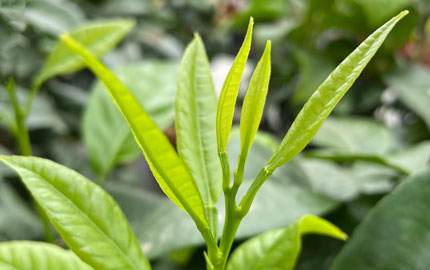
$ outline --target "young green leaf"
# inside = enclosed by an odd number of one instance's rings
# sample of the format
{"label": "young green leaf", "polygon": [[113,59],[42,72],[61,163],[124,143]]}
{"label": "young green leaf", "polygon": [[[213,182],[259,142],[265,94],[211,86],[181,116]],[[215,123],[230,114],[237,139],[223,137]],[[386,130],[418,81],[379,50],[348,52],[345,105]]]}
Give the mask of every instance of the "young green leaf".
{"label": "young green leaf", "polygon": [[203,205],[202,199],[196,184],[193,179],[188,170],[178,156],[168,139],[156,125],[141,105],[136,99],[115,75],[111,72],[87,50],[78,43],[70,36],[66,34],[62,36],[63,42],[74,52],[81,56],[89,67],[105,85],[111,96],[127,121],[134,135],[137,142],[143,151],[152,171],[160,186],[169,198],[190,215],[196,223],[200,231],[207,231],[209,227],[207,222]]}
{"label": "young green leaf", "polygon": [[73,253],[71,251],[65,250],[55,245],[41,242],[19,241],[13,241],[7,242],[0,243],[0,269],[5,270],[60,270],[92,270],[92,268],[83,262]]}
{"label": "young green leaf", "polygon": [[405,269],[416,270],[427,269],[430,264],[429,249],[430,251],[430,215],[429,211],[430,199],[430,171],[427,170],[404,180],[393,192],[382,199],[370,212],[364,220],[355,230],[351,238],[336,258],[330,270],[343,270],[380,269],[401,270]]}
{"label": "young green leaf", "polygon": [[[134,20],[123,20],[105,20],[88,23],[75,29],[70,32],[71,36],[80,43],[87,47],[90,52],[98,57],[100,57],[113,48],[118,42],[122,40],[127,33],[131,30],[135,23]],[[48,58],[44,67],[37,77],[35,84],[39,85],[50,78],[57,75],[71,73],[77,71],[85,66],[84,61],[78,56],[74,54],[67,48],[63,42],[59,41],[54,49]]]}
{"label": "young green leaf", "polygon": [[239,156],[238,170],[243,176],[243,169],[248,153],[258,129],[261,119],[265,102],[268,89],[271,71],[271,61],[270,57],[271,49],[271,42],[268,41],[264,52],[251,78],[247,92],[243,103],[240,126],[241,146],[241,152]]}
{"label": "young green leaf", "polygon": [[[99,80],[91,89],[92,94],[84,113],[82,128],[84,141],[90,155],[92,165],[97,173],[98,179],[97,183],[102,183],[105,177],[114,166],[119,163],[133,161],[142,153],[139,147],[134,140],[132,133],[121,113],[109,95],[102,83]],[[175,80],[177,75],[178,63],[169,61],[146,61],[142,63],[135,63],[131,65],[126,65],[115,71],[116,75],[133,94],[147,111],[156,124],[163,130],[173,123],[174,119],[174,107],[176,88]],[[157,91],[151,91],[151,89],[157,89]]]}
{"label": "young green leaf", "polygon": [[210,67],[203,42],[197,33],[194,39],[186,49],[180,66],[177,83],[176,114],[175,124],[177,136],[177,144],[179,155],[187,166],[196,183],[202,197],[204,205],[212,232],[216,234],[218,221],[216,207],[215,205],[221,193],[221,169],[216,149],[216,108],[217,100],[213,83],[210,71]]}
{"label": "young green leaf", "polygon": [[320,234],[344,240],[348,237],[337,227],[325,220],[314,216],[307,215],[301,218],[285,229],[281,229],[269,231],[250,239],[237,248],[233,253],[227,266],[227,270],[257,270],[266,269],[289,270],[293,269],[295,265],[301,249],[301,236],[304,234]]}
{"label": "young green leaf", "polygon": [[372,58],[396,23],[402,19],[409,11],[403,11],[378,29],[372,34],[349,55],[329,76],[319,87],[306,103],[291,126],[277,151],[272,157],[268,163],[267,170],[272,171],[278,167],[294,158],[307,145],[336,105],[349,89],[367,64]]}
{"label": "young green leaf", "polygon": [[89,265],[99,270],[108,269],[132,269],[139,270],[150,269],[149,263],[142,253],[141,249],[122,211],[115,201],[101,188],[76,172],[72,170],[48,160],[34,157],[10,156],[0,156],[0,160],[13,169],[19,174],[23,182],[43,209],[57,230],[73,252]]}
{"label": "young green leaf", "polygon": [[253,19],[251,16],[246,35],[242,45],[229,72],[223,85],[219,100],[217,109],[216,128],[217,134],[218,152],[226,151],[229,136],[232,124],[233,116],[241,79],[243,74],[250,49],[252,39]]}

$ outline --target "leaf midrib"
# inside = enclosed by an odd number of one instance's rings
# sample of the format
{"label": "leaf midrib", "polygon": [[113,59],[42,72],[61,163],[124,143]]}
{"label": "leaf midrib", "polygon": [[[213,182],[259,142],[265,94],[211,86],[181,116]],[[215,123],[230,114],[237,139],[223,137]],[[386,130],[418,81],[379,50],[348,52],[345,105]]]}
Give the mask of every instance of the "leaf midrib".
{"label": "leaf midrib", "polygon": [[88,220],[90,224],[92,224],[96,229],[107,241],[111,243],[114,248],[118,250],[120,254],[125,260],[129,265],[135,269],[138,269],[134,263],[128,260],[130,259],[126,256],[126,255],[113,239],[110,238],[91,218],[70,199],[63,193],[52,184],[48,181],[46,180],[45,176],[39,175],[38,175],[34,172],[28,169],[24,168],[21,170],[25,170],[40,177],[42,179],[43,179],[46,184],[52,187],[55,192],[56,192],[67,201],[69,201],[73,208],[75,208],[79,214],[80,212],[84,219]]}
{"label": "leaf midrib", "polygon": [[203,168],[202,170],[204,175],[204,177],[208,184],[203,186],[206,190],[208,202],[204,202],[205,206],[213,206],[213,200],[211,190],[210,191],[211,182],[209,178],[209,174],[207,165],[206,158],[200,131],[201,131],[200,120],[201,118],[199,113],[197,112],[198,108],[198,102],[196,99],[196,88],[197,90],[196,81],[197,76],[196,71],[196,65],[197,57],[199,54],[199,49],[200,44],[198,42],[193,55],[193,63],[191,67],[192,71],[192,79],[193,85],[191,93],[192,93],[194,102],[191,103],[195,104],[193,108],[196,116],[192,118],[195,124],[197,131],[197,140],[200,163]]}
{"label": "leaf midrib", "polygon": [[[246,131],[244,141],[244,146],[242,150],[243,159],[246,156],[251,144],[250,139],[251,141],[250,136],[252,132],[254,125],[254,121],[257,111],[256,109],[255,109],[251,111]],[[260,74],[257,79],[257,87],[255,87],[256,91],[255,94],[255,98],[251,101],[252,104],[250,108],[258,108],[258,105],[257,100],[258,102],[260,96],[259,93],[259,89],[261,89],[264,82],[264,79],[267,67],[267,59],[265,58],[262,63]],[[245,148],[245,144],[246,142],[246,146]],[[266,91],[264,92],[267,92],[267,88]]]}

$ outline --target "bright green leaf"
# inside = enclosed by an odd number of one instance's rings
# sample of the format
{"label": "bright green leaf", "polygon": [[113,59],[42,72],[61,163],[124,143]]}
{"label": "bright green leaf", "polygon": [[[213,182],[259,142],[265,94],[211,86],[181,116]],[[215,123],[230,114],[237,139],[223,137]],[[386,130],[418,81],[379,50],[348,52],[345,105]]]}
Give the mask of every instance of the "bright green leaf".
{"label": "bright green leaf", "polygon": [[88,66],[104,84],[130,126],[137,142],[143,151],[152,171],[160,186],[167,196],[180,207],[190,214],[200,230],[207,230],[208,226],[202,200],[196,184],[188,170],[178,156],[168,139],[156,125],[133,95],[129,91],[107,68],[88,51],[68,35],[63,35],[62,39],[72,51],[82,56]]}
{"label": "bright green leaf", "polygon": [[340,64],[319,87],[306,103],[300,112],[285,136],[278,150],[271,158],[267,166],[268,170],[272,171],[278,167],[294,158],[307,145],[336,105],[352,85],[364,68],[374,55],[396,23],[404,17],[408,12],[404,11],[389,21],[378,29],[371,35]]}
{"label": "bright green leaf", "polygon": [[[280,228],[292,223],[297,219],[306,214],[319,215],[327,214],[338,206],[338,202],[317,194],[309,188],[304,187],[302,175],[296,174],[297,164],[294,160],[275,172],[267,183],[262,187],[246,217],[240,225],[236,238],[242,239],[251,237],[269,230]],[[172,251],[193,246],[198,246],[204,243],[193,223],[186,214],[169,201],[160,204],[150,213],[144,209],[139,222],[131,223],[146,255],[151,259],[160,257]],[[250,151],[244,176],[243,189],[239,190],[238,196],[241,196],[255,175],[273,153],[273,147],[278,144],[273,136],[258,132]],[[231,156],[238,156],[240,149],[239,127],[233,127],[227,152]],[[224,217],[224,203],[221,199],[217,204],[220,217]],[[235,159],[230,162],[232,167],[236,166],[237,160]],[[117,201],[127,214],[121,200]]]}
{"label": "bright green leaf", "polygon": [[57,230],[73,252],[89,265],[98,270],[109,269],[132,269],[139,270],[150,269],[150,265],[142,253],[141,249],[122,211],[115,201],[104,190],[81,175],[74,171],[51,161],[35,157],[1,156],[1,160],[17,172],[26,186],[43,209]]}
{"label": "bright green leaf", "polygon": [[271,63],[270,59],[271,47],[271,42],[268,41],[264,52],[252,75],[246,95],[243,104],[240,124],[241,146],[241,153],[239,159],[239,167],[241,162],[245,162],[248,153],[258,129],[261,119],[265,102],[268,89],[271,71]]}
{"label": "bright green leaf", "polygon": [[[134,140],[132,133],[122,115],[100,81],[92,87],[92,93],[87,107],[84,113],[82,130],[84,141],[90,155],[92,163],[99,177],[105,176],[117,163],[132,161],[141,155],[141,151]],[[156,124],[163,130],[173,123],[174,119],[174,104],[176,89],[175,79],[176,79],[178,65],[174,62],[147,61],[143,63],[134,64],[125,66],[115,71],[116,75],[133,94],[147,111]]]}
{"label": "bright green leaf", "polygon": [[217,110],[216,126],[218,147],[218,151],[222,152],[226,150],[229,136],[232,124],[235,106],[241,79],[243,74],[250,49],[252,38],[253,20],[251,16],[246,35],[242,45],[235,59],[223,85],[219,99]]}
{"label": "bright green leaf", "polygon": [[404,180],[392,193],[388,195],[373,208],[362,223],[357,227],[349,241],[336,258],[331,269],[336,270],[362,270],[366,269],[415,270],[427,269],[430,264],[430,258],[428,254],[430,247],[430,216],[429,212],[430,198],[430,170]]}
{"label": "bright green leaf", "polygon": [[[102,56],[114,47],[118,42],[122,40],[127,33],[131,30],[135,23],[133,20],[106,20],[102,21],[92,22],[77,28],[69,33],[73,38],[89,49],[92,53],[98,57]],[[37,77],[36,81],[36,85],[39,85],[51,77],[58,75],[71,73],[83,68],[85,65],[83,60],[78,56],[72,53],[63,42],[59,41],[54,49],[48,58],[44,67]]]}
{"label": "bright green leaf", "polygon": [[83,262],[73,253],[71,251],[65,250],[55,245],[41,242],[19,241],[12,241],[10,242],[6,242],[0,243],[0,269],[5,270],[64,270],[91,270],[92,268]]}
{"label": "bright green leaf", "polygon": [[216,119],[216,112],[217,100],[213,83],[210,71],[210,67],[205,48],[201,38],[196,34],[194,39],[187,48],[182,59],[177,81],[178,87],[176,100],[175,123],[177,138],[177,145],[179,154],[181,158],[187,166],[196,183],[201,195],[207,215],[212,230],[216,235],[218,220],[215,204],[221,193],[222,186],[221,179],[221,167],[217,154],[216,127],[215,123]]}
{"label": "bright green leaf", "polygon": [[227,266],[227,270],[259,270],[266,269],[291,270],[295,265],[301,249],[301,236],[304,234],[320,234],[344,240],[348,237],[342,231],[332,224],[325,220],[314,216],[307,215],[301,218],[287,228],[269,231],[250,239],[237,248],[233,253]]}

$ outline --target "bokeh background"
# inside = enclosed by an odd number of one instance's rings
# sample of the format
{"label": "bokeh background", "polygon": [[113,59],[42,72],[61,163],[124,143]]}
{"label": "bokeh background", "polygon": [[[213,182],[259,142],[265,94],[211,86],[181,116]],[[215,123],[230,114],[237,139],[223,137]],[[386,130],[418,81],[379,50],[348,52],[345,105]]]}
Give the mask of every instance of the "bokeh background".
{"label": "bokeh background", "polygon": [[[323,216],[350,233],[378,201],[408,175],[412,175],[429,168],[430,142],[430,0],[122,0],[0,0],[0,154],[21,154],[7,120],[14,113],[4,85],[11,76],[15,79],[19,98],[25,99],[34,80],[58,40],[58,35],[94,21],[119,18],[135,18],[136,24],[132,31],[111,51],[101,58],[139,99],[165,133],[175,144],[174,109],[177,68],[185,47],[196,31],[202,36],[211,64],[214,81],[218,93],[244,37],[250,15],[255,21],[253,44],[239,96],[234,123],[239,124],[241,103],[252,71],[262,52],[267,39],[272,40],[272,74],[269,92],[259,133],[249,155],[245,176],[249,183],[269,158],[306,100],[335,67],[374,30],[401,10],[408,9],[411,13],[396,26],[379,51],[304,152],[291,162],[278,170],[261,190],[250,213],[239,230],[238,242],[269,229],[286,226],[303,214],[310,213]],[[119,112],[91,73],[84,69],[76,73],[51,78],[43,84],[34,102],[27,122],[34,155],[51,159],[72,168],[103,185],[116,198],[128,217],[146,254],[153,261],[155,270],[170,269],[203,269],[202,240],[190,219],[162,195]],[[20,239],[44,240],[43,228],[28,194],[12,172],[1,166],[0,171],[0,241]],[[316,236],[306,236],[297,270],[327,269],[344,243]],[[232,133],[229,145],[230,160],[234,169],[240,145],[237,128]],[[55,242],[64,245],[58,236]]]}

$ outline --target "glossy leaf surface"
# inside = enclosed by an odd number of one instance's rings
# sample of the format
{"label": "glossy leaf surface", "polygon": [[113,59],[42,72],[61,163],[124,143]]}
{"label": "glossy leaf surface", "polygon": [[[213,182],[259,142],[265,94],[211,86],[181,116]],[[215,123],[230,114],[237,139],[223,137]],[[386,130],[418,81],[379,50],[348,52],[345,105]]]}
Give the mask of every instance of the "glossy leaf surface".
{"label": "glossy leaf surface", "polygon": [[336,105],[352,85],[364,68],[374,55],[396,23],[404,17],[408,12],[404,11],[379,28],[362,43],[336,68],[309,99],[299,113],[283,140],[278,150],[270,160],[268,164],[269,170],[273,170],[278,167],[294,158],[307,145]]}
{"label": "glossy leaf surface", "polygon": [[44,210],[51,222],[74,253],[78,255],[83,261],[96,269],[134,269],[139,270],[150,269],[149,263],[143,255],[139,245],[122,211],[115,201],[104,190],[81,175],[74,171],[51,161],[35,157],[1,156],[1,160],[17,172],[26,186]]}
{"label": "glossy leaf surface", "polygon": [[92,268],[83,262],[73,253],[71,251],[65,250],[55,245],[41,242],[19,241],[12,241],[10,242],[4,242],[0,243],[0,269],[5,270],[64,270],[92,270]]}
{"label": "glossy leaf surface", "polygon": [[[121,113],[114,103],[101,82],[99,80],[91,89],[92,93],[84,114],[83,123],[83,136],[85,144],[90,153],[91,161],[98,174],[104,175],[114,166],[118,163],[132,161],[141,155],[141,150],[134,140],[132,133]],[[124,84],[133,94],[147,111],[156,124],[163,130],[173,123],[174,119],[174,102],[176,90],[175,78],[176,79],[178,65],[174,62],[150,61],[128,65],[120,68],[114,72]]]}
{"label": "glossy leaf surface", "polygon": [[[305,175],[300,174],[300,169],[294,161],[276,171],[258,193],[249,212],[242,222],[236,236],[238,240],[254,236],[265,231],[287,226],[305,214],[323,215],[331,211],[338,206],[338,202],[317,194],[311,189],[303,186],[303,182],[309,182]],[[159,205],[149,212],[142,210],[140,222],[132,222],[133,227],[145,253],[150,258],[156,258],[175,250],[203,244],[203,240],[190,219],[171,202],[167,201]],[[258,171],[267,161],[277,147],[278,143],[274,137],[268,134],[258,132],[250,151],[245,170],[243,186],[239,191],[238,196],[242,196],[247,187]],[[239,128],[233,127],[228,148],[228,156],[237,156],[240,152],[240,141]],[[219,216],[224,217],[223,200],[220,200],[217,205],[219,209]],[[229,161],[232,168],[237,165],[237,159],[233,159]],[[127,214],[121,200],[118,200],[121,206]],[[300,185],[293,184],[298,181]],[[325,182],[320,178],[320,183]],[[219,223],[223,223],[223,217]]]}
{"label": "glossy leaf surface", "polygon": [[227,270],[260,270],[267,269],[290,270],[294,268],[301,249],[301,235],[310,233],[329,236],[340,239],[345,240],[346,236],[342,231],[332,224],[325,220],[317,217],[308,215],[301,218],[287,228],[269,231],[250,239],[237,248],[232,254],[227,266]]}
{"label": "glossy leaf surface", "polygon": [[394,191],[379,202],[370,212],[362,223],[354,231],[351,238],[335,260],[331,270],[349,270],[381,269],[400,270],[406,269],[415,270],[427,269],[430,264],[430,258],[427,253],[430,248],[430,213],[429,209],[430,201],[430,170],[404,180]]}
{"label": "glossy leaf surface", "polygon": [[242,45],[235,59],[223,85],[219,99],[217,110],[216,127],[217,133],[218,151],[221,152],[226,150],[229,136],[232,124],[236,101],[240,85],[240,82],[243,74],[250,49],[252,40],[253,20],[251,16],[246,35]]}
{"label": "glossy leaf surface", "polygon": [[202,200],[196,184],[193,179],[188,170],[180,159],[167,137],[161,131],[136,99],[114,74],[113,74],[98,60],[87,50],[69,36],[62,36],[63,40],[71,50],[82,56],[88,66],[105,85],[111,96],[127,121],[134,135],[135,139],[143,151],[152,171],[160,186],[169,198],[185,211],[189,213],[196,223],[199,229],[205,229],[209,227],[206,218]]}
{"label": "glossy leaf surface", "polygon": [[270,79],[271,69],[271,62],[270,58],[271,50],[271,42],[268,41],[264,52],[252,75],[246,95],[243,104],[240,124],[241,146],[241,153],[240,158],[245,160],[258,129],[261,119],[264,107]]}
{"label": "glossy leaf surface", "polygon": [[[131,30],[134,25],[134,20],[106,20],[104,21],[93,22],[82,26],[70,32],[70,35],[89,49],[92,53],[98,57],[102,56],[110,50]],[[81,58],[70,51],[63,42],[59,41],[49,57],[43,69],[36,79],[36,84],[40,84],[52,77],[58,75],[70,73],[77,71],[85,66],[84,62]]]}
{"label": "glossy leaf surface", "polygon": [[[175,125],[176,129],[178,151],[181,158],[187,166],[196,182],[204,203],[206,210],[209,211],[215,207],[215,204],[221,193],[221,166],[217,155],[216,136],[216,112],[217,100],[213,83],[210,71],[210,67],[205,48],[200,37],[196,34],[194,39],[187,48],[182,59],[177,80],[178,87],[176,101]],[[217,223],[216,212],[214,218]]]}

